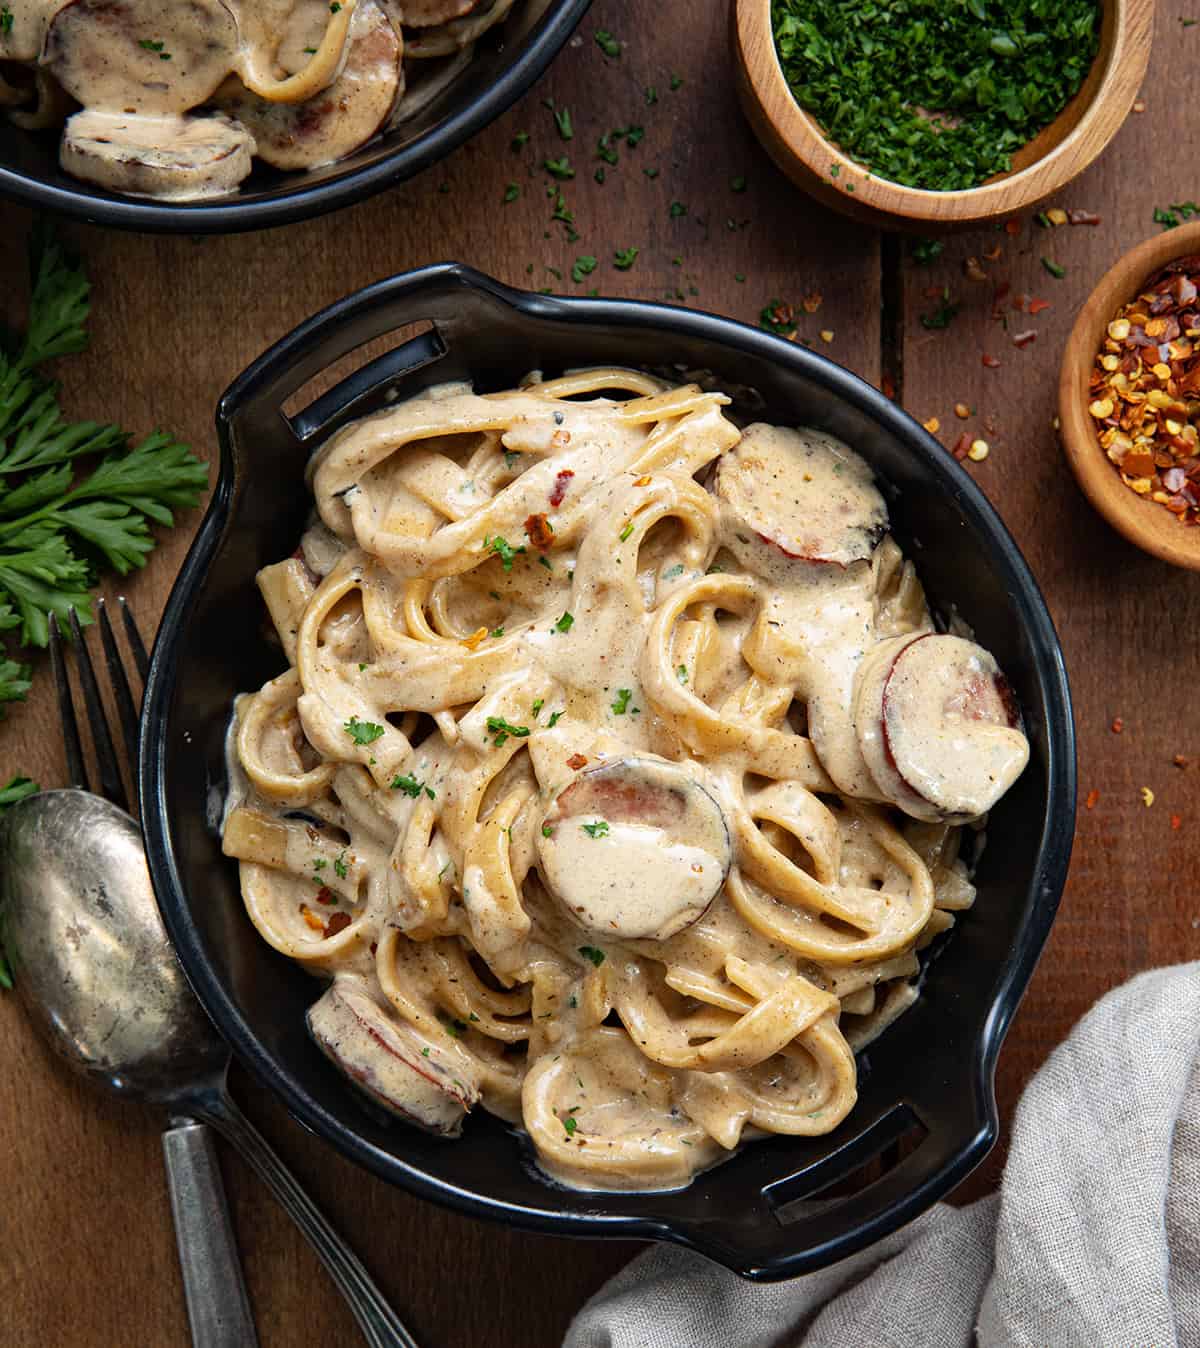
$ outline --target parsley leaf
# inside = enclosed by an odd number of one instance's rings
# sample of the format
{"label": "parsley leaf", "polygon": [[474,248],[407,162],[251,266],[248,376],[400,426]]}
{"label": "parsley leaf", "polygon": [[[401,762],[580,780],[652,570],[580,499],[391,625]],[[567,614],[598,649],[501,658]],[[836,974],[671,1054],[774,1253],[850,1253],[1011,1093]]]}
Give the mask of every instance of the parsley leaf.
{"label": "parsley leaf", "polygon": [[578,948],[578,952],[591,962],[597,969],[605,961],[605,952],[597,948],[590,946],[582,946]]}
{"label": "parsley leaf", "polygon": [[617,696],[611,705],[611,709],[614,714],[623,714],[627,711],[632,694],[631,690],[627,688],[622,688],[617,690]]}
{"label": "parsley leaf", "polygon": [[[0,789],[0,817],[6,809],[39,790],[38,785],[26,777],[17,776],[12,778],[6,786]],[[0,988],[12,989],[12,976],[5,957],[2,940],[0,940]],[[4,915],[0,911],[0,920]]]}
{"label": "parsley leaf", "polygon": [[604,820],[599,820],[592,823],[586,823],[581,825],[583,831],[593,838],[597,838],[607,836],[611,830],[608,822]]}
{"label": "parsley leaf", "polygon": [[570,631],[574,623],[574,617],[569,611],[563,613],[554,625],[554,630],[564,634]]}
{"label": "parsley leaf", "polygon": [[485,537],[483,543],[484,549],[500,557],[504,572],[511,572],[515,557],[526,552],[525,546],[513,547],[501,535],[491,538]]}
{"label": "parsley leaf", "polygon": [[493,743],[496,747],[503,745],[510,736],[517,738],[524,738],[530,735],[530,728],[526,726],[517,726],[510,723],[502,717],[488,717],[486,721],[486,730],[494,736]]}
{"label": "parsley leaf", "polygon": [[369,745],[384,735],[384,726],[375,723],[359,721],[356,717],[352,716],[344,725],[344,730],[356,745],[361,746]]}
{"label": "parsley leaf", "polygon": [[612,58],[619,58],[622,50],[622,45],[608,30],[597,30],[594,35],[596,43],[605,55]]}

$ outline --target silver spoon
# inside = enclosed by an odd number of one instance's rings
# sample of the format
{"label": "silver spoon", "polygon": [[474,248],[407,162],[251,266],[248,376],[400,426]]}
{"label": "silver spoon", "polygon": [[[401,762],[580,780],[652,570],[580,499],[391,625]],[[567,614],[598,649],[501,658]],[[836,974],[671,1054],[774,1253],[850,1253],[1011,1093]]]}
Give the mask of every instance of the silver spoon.
{"label": "silver spoon", "polygon": [[[227,1137],[267,1184],[312,1245],[345,1297],[371,1348],[417,1348],[361,1263],[229,1096],[225,1080],[231,1054],[197,1002],[179,966],[162,923],[150,880],[140,831],[131,816],[100,797],[73,789],[40,793],[12,807],[0,822],[0,918],[19,993],[34,1021],[55,1050],[78,1072],[119,1094],[155,1103],[174,1113],[204,1120]],[[196,1222],[205,1220],[200,1205],[191,1205]]]}

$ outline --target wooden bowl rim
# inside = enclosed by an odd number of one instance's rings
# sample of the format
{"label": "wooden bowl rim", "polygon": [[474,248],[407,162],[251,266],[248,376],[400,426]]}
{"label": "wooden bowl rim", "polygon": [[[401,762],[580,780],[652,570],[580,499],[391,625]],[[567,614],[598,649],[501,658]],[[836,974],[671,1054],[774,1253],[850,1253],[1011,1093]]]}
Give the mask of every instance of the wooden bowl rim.
{"label": "wooden bowl rim", "polygon": [[1127,540],[1158,559],[1184,568],[1200,570],[1200,526],[1185,526],[1160,505],[1128,489],[1100,448],[1088,407],[1087,382],[1108,325],[1120,305],[1137,293],[1139,286],[1166,263],[1200,249],[1200,222],[1191,222],[1148,239],[1120,257],[1103,276],[1078,315],[1064,350],[1059,383],[1059,412],[1061,441],[1066,458],[1083,492],[1098,512]]}
{"label": "wooden bowl rim", "polygon": [[[1105,149],[1129,113],[1143,81],[1149,61],[1154,0],[1111,0],[1115,7],[1113,42],[1100,84],[1078,123],[1058,145],[1026,168],[975,188],[942,192],[908,187],[872,174],[827,138],[814,118],[800,106],[787,83],[777,51],[771,19],[771,0],[735,0],[735,21],[739,50],[748,88],[764,116],[791,152],[817,177],[844,191],[852,185],[854,202],[892,215],[937,224],[967,223],[997,215],[1011,215],[1053,194],[1084,170]],[[749,61],[747,53],[755,48],[771,53],[769,61]],[[768,97],[784,110],[780,121],[769,115]],[[1111,115],[1111,122],[1096,141],[1089,135]],[[830,182],[830,168],[838,167],[837,181]],[[1144,40],[1139,40],[1145,19]]]}

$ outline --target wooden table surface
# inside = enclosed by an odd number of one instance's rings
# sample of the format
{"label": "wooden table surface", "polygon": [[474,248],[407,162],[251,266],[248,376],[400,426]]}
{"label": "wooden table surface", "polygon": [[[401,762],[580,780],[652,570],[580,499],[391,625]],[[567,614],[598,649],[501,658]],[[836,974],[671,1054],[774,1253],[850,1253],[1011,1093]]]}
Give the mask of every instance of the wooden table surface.
{"label": "wooden table surface", "polygon": [[[509,116],[414,182],[331,218],[255,235],[198,240],[153,238],[68,226],[94,280],[93,346],[61,367],[68,411],[145,430],[162,423],[211,456],[213,406],[223,387],[254,355],[317,308],[389,272],[459,258],[518,286],[667,299],[752,321],[774,298],[797,306],[800,337],[873,381],[890,378],[905,406],[922,420],[938,416],[947,446],[965,429],[990,441],[990,458],[969,468],[999,509],[1041,581],[1064,645],[1076,702],[1081,794],[1074,862],[1056,928],[1001,1056],[997,1088],[1006,1122],[1023,1085],[1093,1000],[1140,969],[1200,956],[1200,721],[1193,684],[1200,664],[1200,577],[1164,567],[1129,548],[1092,513],[1067,472],[1052,426],[1061,345],[1090,286],[1120,253],[1154,231],[1152,207],[1197,195],[1185,145],[1189,80],[1200,38],[1177,3],[1162,5],[1145,102],[1103,157],[1058,203],[1099,213],[1099,226],[1044,230],[1026,217],[1015,234],[989,229],[952,238],[932,266],[914,262],[908,244],[850,224],[811,203],[774,169],[748,132],[733,95],[725,3],[658,5],[649,0],[600,0],[550,73]],[[100,1097],[65,1075],[46,1055],[13,996],[0,996],[0,1305],[7,1345],[185,1345],[188,1337],[159,1148],[160,1119],[149,1110]],[[233,1090],[357,1248],[425,1346],[557,1344],[574,1309],[632,1254],[633,1246],[532,1237],[448,1214],[371,1178],[299,1128],[266,1091],[237,1073]],[[356,1343],[352,1321],[310,1251],[242,1163],[221,1152],[263,1346]],[[40,661],[35,692],[0,725],[0,778],[22,770],[49,786],[65,778],[47,671]],[[149,633],[200,516],[194,511],[164,541],[147,570],[122,586]],[[0,204],[0,317],[18,322],[24,307],[23,246],[29,213]],[[568,152],[578,175],[563,187],[581,238],[571,245],[550,218],[542,159]],[[642,124],[646,137],[596,184],[594,146],[603,131]],[[1007,328],[993,317],[995,284],[1053,303],[1034,318],[1006,308]],[[962,312],[944,331],[920,325],[945,286]],[[543,99],[570,107],[576,136],[563,145]],[[999,1149],[963,1190],[967,1198],[997,1182]],[[963,262],[999,247],[985,283],[967,279]],[[601,260],[586,286],[572,286],[569,266],[582,253]],[[592,38],[600,27],[625,43],[620,60],[606,60]],[[628,272],[610,265],[614,249],[641,249]],[[1037,340],[1018,350],[1010,336],[1031,327]],[[501,204],[510,181],[523,188],[517,202]],[[531,133],[524,150],[509,148],[518,130]],[[800,301],[819,294],[820,308],[808,315]],[[1041,259],[1066,268],[1056,280]]]}

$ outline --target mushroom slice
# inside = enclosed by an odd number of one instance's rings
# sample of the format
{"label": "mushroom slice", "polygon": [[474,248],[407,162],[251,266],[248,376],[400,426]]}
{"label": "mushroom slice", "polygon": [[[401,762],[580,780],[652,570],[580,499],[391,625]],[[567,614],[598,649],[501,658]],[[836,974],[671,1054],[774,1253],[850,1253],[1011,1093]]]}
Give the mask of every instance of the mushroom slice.
{"label": "mushroom slice", "polygon": [[[347,0],[342,4],[331,5],[324,0],[252,0],[237,7],[242,44],[236,68],[244,86],[266,102],[305,103],[333,84],[338,75],[357,9],[363,8],[363,0]],[[275,72],[280,68],[288,73],[280,79]],[[296,60],[297,53],[308,58],[301,63]],[[296,42],[297,34],[304,34],[303,43]]]}
{"label": "mushroom slice", "polygon": [[146,115],[181,114],[205,102],[232,69],[238,47],[237,24],[223,0],[189,0],[181,4],[168,4],[161,0],[70,0],[51,21],[41,60],[70,94],[87,109]]}
{"label": "mushroom slice", "polygon": [[756,423],[747,428],[738,444],[721,458],[715,477],[715,492],[720,500],[726,544],[744,564],[756,571],[763,570],[763,545],[775,557],[846,566],[870,557],[887,528],[887,508],[866,463],[836,437],[811,429],[796,430]]}
{"label": "mushroom slice", "polygon": [[337,1068],[374,1101],[399,1118],[439,1135],[456,1138],[461,1132],[463,1119],[480,1097],[478,1086],[464,1081],[465,1069],[457,1062],[451,1062],[439,1046],[428,1043],[409,1026],[388,1015],[365,991],[357,990],[349,979],[338,979],[307,1012],[308,1029],[315,1043]]}
{"label": "mushroom slice", "polygon": [[1012,690],[989,651],[958,636],[927,634],[906,645],[893,660],[882,690],[882,730],[885,752],[907,788],[934,809],[935,817],[958,819],[979,817],[993,807],[1025,768],[1030,750]]}
{"label": "mushroom slice", "polygon": [[224,195],[235,189],[250,172],[256,143],[243,126],[223,116],[134,116],[85,110],[68,119],[61,142],[60,161],[65,172],[109,190],[133,196],[178,201],[196,200]]}
{"label": "mushroom slice", "polygon": [[305,103],[291,104],[265,101],[247,90],[237,78],[227,81],[214,100],[217,105],[246,125],[256,138],[258,156],[278,169],[293,170],[337,162],[373,138],[385,125],[402,90],[401,42],[386,16],[374,0],[362,0],[354,16],[344,67],[333,85]]}
{"label": "mushroom slice", "polygon": [[722,810],[713,796],[678,764],[648,756],[628,757],[608,762],[579,774],[554,800],[537,837],[543,880],[577,922],[601,938],[666,940],[700,918],[724,884],[732,859],[731,841]]}

